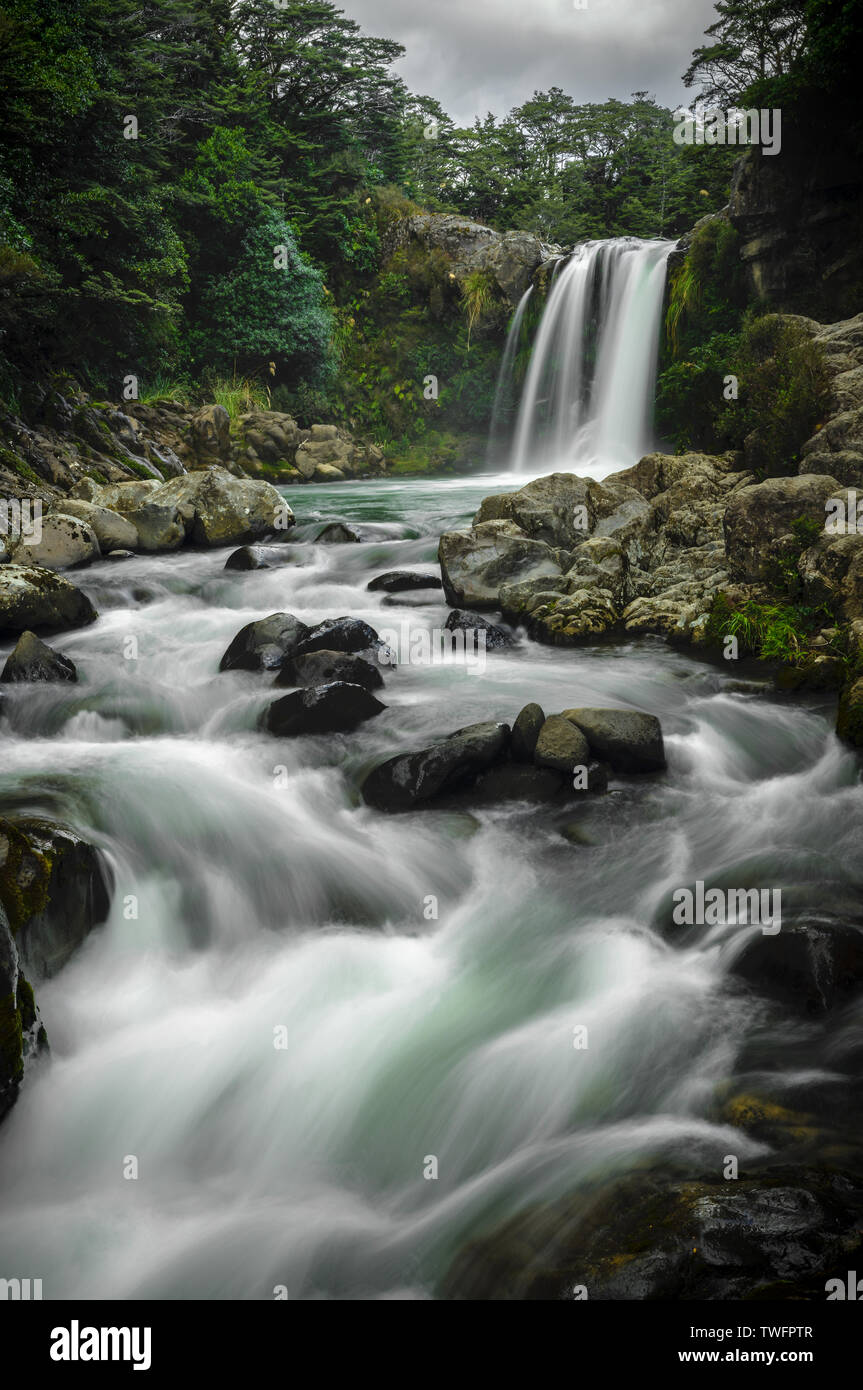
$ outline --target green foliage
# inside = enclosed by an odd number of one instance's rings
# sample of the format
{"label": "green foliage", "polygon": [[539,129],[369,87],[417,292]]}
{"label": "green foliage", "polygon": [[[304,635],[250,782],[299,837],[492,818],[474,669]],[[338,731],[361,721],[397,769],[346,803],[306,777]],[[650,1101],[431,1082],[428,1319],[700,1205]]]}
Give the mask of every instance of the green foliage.
{"label": "green foliage", "polygon": [[226,409],[232,421],[238,417],[254,410],[268,410],[271,404],[270,394],[266,387],[251,379],[217,379],[207,386],[207,399]]}
{"label": "green foliage", "polygon": [[795,667],[807,660],[811,638],[833,618],[830,610],[823,606],[816,607],[784,603],[761,603],[750,599],[739,605],[733,604],[725,594],[718,594],[713,601],[706,631],[708,642],[719,645],[727,635],[736,637],[742,654]]}
{"label": "green foliage", "polygon": [[740,357],[741,392],[739,429],[745,444],[747,464],[761,476],[784,475],[795,471],[800,449],[827,413],[830,397],[830,384],[821,351],[801,324],[777,315],[748,318],[743,330]]}

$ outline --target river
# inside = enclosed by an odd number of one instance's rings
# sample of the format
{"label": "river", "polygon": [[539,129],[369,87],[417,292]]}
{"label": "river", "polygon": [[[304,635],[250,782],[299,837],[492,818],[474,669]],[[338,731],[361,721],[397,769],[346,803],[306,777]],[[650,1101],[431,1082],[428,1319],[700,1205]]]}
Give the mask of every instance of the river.
{"label": "river", "polygon": [[[293,1298],[434,1298],[453,1255],[509,1214],[665,1151],[716,1166],[730,1147],[744,1160],[764,1147],[710,1118],[716,1088],[769,1047],[774,1090],[827,1074],[836,1061],[801,1048],[806,1024],[771,1025],[770,1009],[726,984],[736,927],[681,948],[653,928],[670,888],[766,860],[783,889],[815,884],[858,895],[863,802],[857,758],[834,738],[829,705],[788,700],[654,640],[562,651],[523,640],[514,650],[489,652],[484,666],[425,660],[385,673],[385,712],[350,734],[278,741],[255,726],[272,695],[270,674],[217,672],[221,654],[242,624],[281,609],[310,622],[348,613],[381,628],[441,628],[447,612],[439,591],[387,599],[365,585],[385,569],[435,566],[439,532],[466,523],[483,496],[513,486],[511,477],[311,485],[286,493],[298,516],[289,565],[246,573],[223,570],[228,551],[191,551],[95,566],[73,576],[101,612],[94,626],[50,640],[79,666],[79,684],[18,691],[3,742],[0,806],[64,819],[104,849],[116,877],[112,913],[57,977],[36,989],[52,1052],[33,1067],[0,1135],[0,1267],[43,1280],[45,1298],[270,1299],[279,1285]],[[385,816],[361,804],[356,785],[373,762],[483,719],[512,719],[528,700],[551,712],[577,705],[634,705],[661,717],[670,767],[663,776],[613,780],[610,794],[567,809],[509,806]],[[324,521],[354,521],[368,537],[362,545],[314,545]],[[589,1046],[574,1047],[574,1029],[588,1028]]]}

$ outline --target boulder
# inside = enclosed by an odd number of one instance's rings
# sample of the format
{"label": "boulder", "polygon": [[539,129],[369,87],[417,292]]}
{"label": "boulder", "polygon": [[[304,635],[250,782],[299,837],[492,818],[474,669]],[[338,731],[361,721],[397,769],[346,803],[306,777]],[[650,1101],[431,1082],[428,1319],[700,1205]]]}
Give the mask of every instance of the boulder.
{"label": "boulder", "polygon": [[70,659],[55,651],[42,642],[33,632],[28,630],[22,633],[15,647],[5,662],[0,679],[3,683],[77,681],[77,672],[74,664]]}
{"label": "boulder", "polygon": [[279,668],[286,656],[295,653],[310,631],[306,624],[289,613],[278,612],[244,626],[232,640],[220,661],[219,670],[267,670]]}
{"label": "boulder", "polygon": [[353,652],[382,651],[384,646],[375,630],[367,623],[359,619],[345,616],[333,619],[328,619],[308,629],[305,636],[291,655],[298,656],[321,650],[349,653]]}
{"label": "boulder", "polygon": [[30,540],[22,538],[12,549],[12,559],[17,565],[36,566],[55,571],[84,566],[99,558],[101,553],[96,534],[90,525],[77,517],[59,512],[52,512],[41,519],[41,538]]}
{"label": "boulder", "polygon": [[575,724],[562,715],[553,715],[546,718],[539,732],[534,752],[534,761],[537,766],[552,768],[568,776],[571,782],[576,767],[587,767],[591,751],[585,736]]}
{"label": "boulder", "polygon": [[125,515],[139,506],[154,494],[161,484],[156,480],[148,479],[102,484],[89,477],[85,477],[72,486],[69,495],[71,499],[79,499],[90,502],[100,507]]}
{"label": "boulder", "polygon": [[425,589],[442,589],[442,580],[434,575],[399,570],[385,573],[374,578],[367,585],[367,591],[383,591],[390,594],[394,593]]}
{"label": "boulder", "polygon": [[275,686],[290,687],[299,687],[337,682],[360,685],[368,690],[379,689],[384,683],[378,666],[359,654],[322,649],[298,656],[286,658],[282,664],[275,682]]}
{"label": "boulder", "polygon": [[153,498],[164,505],[174,505],[184,516],[190,541],[195,545],[218,546],[256,540],[285,530],[294,524],[293,513],[276,489],[265,481],[236,477],[223,467],[213,467],[173,479],[162,485]]}
{"label": "boulder", "polygon": [[537,640],[560,646],[569,646],[592,641],[602,637],[617,627],[621,616],[609,593],[602,589],[590,587],[576,590],[568,595],[543,595],[524,619],[529,634]]}
{"label": "boulder", "polygon": [[361,787],[362,798],[371,806],[389,812],[403,811],[422,806],[445,794],[471,786],[482,772],[501,760],[507,749],[510,732],[509,726],[502,723],[484,722],[462,728],[439,743],[415,753],[396,756],[379,765],[366,778]]}
{"label": "boulder", "polygon": [[287,695],[271,704],[262,718],[262,727],[279,737],[347,731],[382,712],[386,707],[362,685],[337,680],[321,685],[304,688]]}
{"label": "boulder", "polygon": [[136,528],[128,519],[117,512],[97,504],[80,499],[68,498],[63,501],[62,508],[64,515],[75,517],[89,525],[95,535],[103,554],[115,550],[137,550],[139,542]]}
{"label": "boulder", "polygon": [[731,573],[742,580],[754,582],[770,578],[772,567],[794,540],[793,523],[801,519],[816,521],[823,527],[827,517],[825,506],[827,499],[839,491],[839,483],[831,476],[808,474],[794,477],[770,478],[761,483],[744,487],[734,493],[729,501],[724,518],[725,547]]}
{"label": "boulder", "polygon": [[94,927],[107,920],[113,880],[99,851],[70,829],[36,818],[24,818],[13,821],[0,818],[0,897],[9,920],[22,967],[33,980],[55,974]]}
{"label": "boulder", "polygon": [[519,713],[512,727],[511,751],[513,759],[518,763],[532,763],[539,734],[545,721],[545,715],[541,707],[535,703],[528,703]]}
{"label": "boulder", "polygon": [[563,710],[563,717],[575,725],[587,739],[591,753],[600,760],[608,763],[616,772],[637,773],[660,771],[666,767],[663,740],[660,722],[656,717],[639,711],[597,708],[577,708]]}
{"label": "boulder", "polygon": [[445,625],[446,631],[464,633],[465,650],[476,650],[482,642],[484,650],[512,647],[516,645],[516,638],[510,630],[499,625],[492,624],[480,615],[455,608],[448,616]]}
{"label": "boulder", "polygon": [[47,569],[23,566],[16,563],[0,565],[0,632],[20,633],[26,630],[39,631],[61,631],[84,626],[96,620],[97,613],[89,599],[69,581]]}
{"label": "boulder", "polygon": [[443,533],[438,551],[445,597],[450,606],[488,608],[500,606],[498,596],[502,586],[541,577],[556,580],[563,576],[558,554],[544,542],[531,539],[511,521],[490,521],[481,523],[469,531]]}

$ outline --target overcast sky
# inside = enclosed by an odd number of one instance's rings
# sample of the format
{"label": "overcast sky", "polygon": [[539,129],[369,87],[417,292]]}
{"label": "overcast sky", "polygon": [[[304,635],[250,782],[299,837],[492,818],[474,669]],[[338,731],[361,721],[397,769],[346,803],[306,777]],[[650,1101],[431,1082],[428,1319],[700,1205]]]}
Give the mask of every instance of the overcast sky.
{"label": "overcast sky", "polygon": [[673,108],[692,99],[680,79],[707,25],[715,18],[713,0],[588,0],[586,9],[576,8],[576,0],[337,0],[338,5],[368,33],[399,41],[408,51],[397,69],[412,92],[436,97],[458,124],[470,125],[476,115],[503,115],[537,91],[559,86],[579,103],[601,101],[611,96],[627,101],[634,90],[646,90],[662,104]]}

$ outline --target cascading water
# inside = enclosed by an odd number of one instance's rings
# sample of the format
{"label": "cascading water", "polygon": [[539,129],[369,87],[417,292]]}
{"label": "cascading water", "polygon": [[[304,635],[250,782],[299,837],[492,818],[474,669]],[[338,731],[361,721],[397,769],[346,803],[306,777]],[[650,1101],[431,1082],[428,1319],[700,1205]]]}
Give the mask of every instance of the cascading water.
{"label": "cascading water", "polygon": [[674,242],[622,238],[587,243],[577,248],[555,279],[537,333],[522,393],[510,460],[511,471],[530,476],[556,471],[572,471],[597,478],[634,463],[650,446],[650,422],[666,261]]}
{"label": "cascading water", "polygon": [[[820,709],[756,698],[733,678],[660,642],[571,652],[530,642],[489,654],[484,670],[420,657],[386,674],[385,712],[351,734],[276,739],[258,729],[258,716],[275,695],[270,674],[218,671],[220,654],[243,623],[283,608],[310,622],[349,612],[383,629],[437,630],[449,612],[439,595],[370,594],[367,581],[389,567],[429,567],[442,530],[466,524],[490,485],[478,479],[309,485],[290,494],[302,517],[282,565],[245,574],[224,570],[226,551],[144,557],[75,574],[102,614],[96,625],[51,640],[79,666],[79,683],[5,688],[0,809],[64,818],[107,853],[116,875],[112,913],[58,976],[36,987],[51,1045],[0,1128],[0,1274],[43,1277],[45,1298],[264,1299],[285,1284],[291,1298],[433,1298],[464,1243],[513,1214],[666,1153],[684,1156],[692,1171],[719,1170],[728,1152],[746,1160],[766,1147],[715,1116],[717,1087],[815,1087],[852,1064],[859,1035],[846,1015],[820,1045],[725,984],[729,963],[747,931],[728,929],[677,949],[654,929],[656,910],[674,885],[718,876],[742,885],[756,860],[769,883],[830,885],[834,902],[859,902],[863,797],[854,753],[840,745]],[[354,786],[373,763],[480,720],[512,718],[529,699],[547,708],[633,704],[661,716],[670,768],[660,779],[626,779],[578,809],[513,804],[386,817],[357,802]],[[322,521],[340,517],[364,527],[365,544],[315,545]],[[573,1026],[590,1028],[590,1049],[573,1051]],[[425,1156],[438,1158],[438,1180],[424,1179]],[[124,1180],[126,1156],[138,1158],[138,1180]],[[127,636],[137,637],[138,660],[124,659]],[[288,1046],[274,1048],[274,1029],[284,1027]]]}

